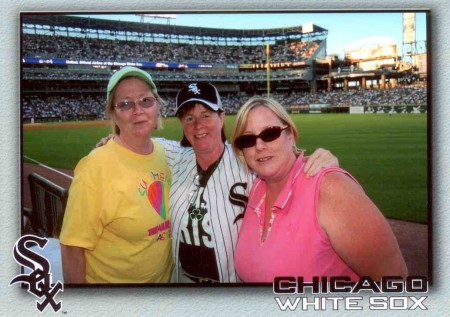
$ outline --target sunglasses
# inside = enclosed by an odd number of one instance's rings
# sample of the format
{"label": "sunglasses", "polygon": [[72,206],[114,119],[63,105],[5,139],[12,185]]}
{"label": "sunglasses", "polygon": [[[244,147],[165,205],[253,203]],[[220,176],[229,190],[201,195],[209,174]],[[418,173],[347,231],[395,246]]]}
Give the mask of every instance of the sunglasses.
{"label": "sunglasses", "polygon": [[234,143],[237,148],[241,150],[247,148],[255,146],[256,142],[258,138],[265,142],[270,142],[275,140],[279,138],[283,130],[289,128],[289,126],[283,127],[275,126],[266,128],[257,135],[250,134],[246,135],[242,135],[235,139]]}

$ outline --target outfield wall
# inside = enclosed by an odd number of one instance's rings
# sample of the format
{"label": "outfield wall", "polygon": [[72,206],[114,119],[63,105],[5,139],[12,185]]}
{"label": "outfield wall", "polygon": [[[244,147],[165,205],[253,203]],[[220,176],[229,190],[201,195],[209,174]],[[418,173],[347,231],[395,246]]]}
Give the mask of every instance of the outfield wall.
{"label": "outfield wall", "polygon": [[424,105],[376,105],[354,106],[333,106],[326,104],[316,104],[314,105],[303,105],[293,106],[287,110],[292,114],[296,114],[300,113],[304,114],[325,113],[339,113],[362,114],[384,114],[405,113],[418,114],[423,113],[427,113],[427,107],[424,103]]}
{"label": "outfield wall", "polygon": [[[331,113],[339,113],[362,114],[372,113],[379,114],[409,113],[416,114],[423,113],[427,113],[427,105],[418,105],[414,106],[410,105],[381,105],[359,106],[337,106],[323,105],[319,106],[315,105],[303,105],[299,106],[295,106],[287,109],[290,114],[308,114]],[[73,120],[69,120],[60,116],[49,116],[46,117],[22,118],[22,123],[25,124],[58,122],[73,121],[87,121],[100,120],[94,116],[85,116],[73,118]]]}

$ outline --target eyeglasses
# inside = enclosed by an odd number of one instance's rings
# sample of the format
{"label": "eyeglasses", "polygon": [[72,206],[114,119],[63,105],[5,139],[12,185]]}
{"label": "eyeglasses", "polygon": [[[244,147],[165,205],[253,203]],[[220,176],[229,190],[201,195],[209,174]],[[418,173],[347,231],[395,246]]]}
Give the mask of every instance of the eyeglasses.
{"label": "eyeglasses", "polygon": [[121,111],[127,111],[135,107],[136,103],[137,104],[143,108],[149,108],[155,105],[157,101],[156,98],[152,97],[144,97],[135,102],[136,101],[126,100],[119,102],[115,105],[115,108],[117,108]]}
{"label": "eyeglasses", "polygon": [[289,128],[289,126],[283,127],[275,126],[266,128],[257,135],[250,134],[246,135],[242,135],[235,139],[234,143],[237,148],[241,150],[247,148],[255,146],[257,139],[259,138],[265,142],[270,142],[275,140],[279,138],[283,130]]}

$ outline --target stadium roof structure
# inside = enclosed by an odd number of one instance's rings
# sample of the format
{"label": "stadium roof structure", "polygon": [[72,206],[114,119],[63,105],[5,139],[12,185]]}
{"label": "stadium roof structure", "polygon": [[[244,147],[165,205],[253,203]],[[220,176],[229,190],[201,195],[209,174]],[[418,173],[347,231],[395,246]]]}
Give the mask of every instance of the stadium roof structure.
{"label": "stadium roof structure", "polygon": [[303,26],[298,26],[282,28],[262,29],[239,29],[209,28],[182,26],[144,22],[136,22],[100,19],[101,18],[84,17],[62,14],[50,13],[22,13],[21,20],[22,25],[47,26],[49,31],[54,31],[55,28],[64,29],[68,32],[92,33],[99,32],[113,35],[117,33],[121,33],[126,32],[140,34],[158,34],[169,35],[173,37],[207,37],[215,39],[225,39],[229,38],[246,39],[250,40],[255,39],[268,39],[303,38],[303,37],[314,38],[328,35],[328,30],[313,24],[311,32],[303,32]]}

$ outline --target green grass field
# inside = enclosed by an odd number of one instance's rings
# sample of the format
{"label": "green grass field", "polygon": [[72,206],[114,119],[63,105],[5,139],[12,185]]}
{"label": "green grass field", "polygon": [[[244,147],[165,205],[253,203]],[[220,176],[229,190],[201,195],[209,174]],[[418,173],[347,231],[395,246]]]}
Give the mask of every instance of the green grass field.
{"label": "green grass field", "polygon": [[[392,116],[385,114],[361,115],[337,114],[303,115],[292,115],[300,132],[298,147],[307,150],[306,154],[311,154],[318,147],[329,149],[338,157],[341,166],[357,178],[373,201],[378,205],[386,217],[424,223],[428,222],[427,175],[427,116],[423,114],[396,114]],[[80,158],[88,154],[100,138],[109,134],[110,128],[106,126],[94,127],[53,128],[23,131],[23,155],[52,167],[73,169]],[[180,139],[182,132],[176,118],[169,118],[165,123],[164,129],[156,132],[154,136],[161,136],[171,139]],[[227,116],[226,130],[230,135],[234,116]]]}

